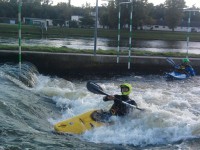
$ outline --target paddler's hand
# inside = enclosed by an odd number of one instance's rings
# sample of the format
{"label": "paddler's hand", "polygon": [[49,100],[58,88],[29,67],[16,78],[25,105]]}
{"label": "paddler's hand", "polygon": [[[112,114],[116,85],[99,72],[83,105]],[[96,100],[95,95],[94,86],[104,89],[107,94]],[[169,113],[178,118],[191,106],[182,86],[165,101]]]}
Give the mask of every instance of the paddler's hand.
{"label": "paddler's hand", "polygon": [[107,99],[113,100],[116,98],[112,95],[106,96],[109,98]]}
{"label": "paddler's hand", "polygon": [[112,95],[107,95],[109,96],[106,96],[102,99],[105,101],[114,100],[116,98]]}

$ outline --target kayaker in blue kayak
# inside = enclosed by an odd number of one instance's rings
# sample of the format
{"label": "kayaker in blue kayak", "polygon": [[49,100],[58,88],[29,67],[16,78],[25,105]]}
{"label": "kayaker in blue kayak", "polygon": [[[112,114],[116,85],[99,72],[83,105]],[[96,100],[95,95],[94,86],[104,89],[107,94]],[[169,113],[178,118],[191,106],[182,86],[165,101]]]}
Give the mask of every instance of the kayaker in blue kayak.
{"label": "kayaker in blue kayak", "polygon": [[188,76],[195,76],[195,72],[193,68],[190,64],[190,60],[187,58],[183,58],[182,61],[182,63],[176,67],[176,70],[177,72],[186,74]]}

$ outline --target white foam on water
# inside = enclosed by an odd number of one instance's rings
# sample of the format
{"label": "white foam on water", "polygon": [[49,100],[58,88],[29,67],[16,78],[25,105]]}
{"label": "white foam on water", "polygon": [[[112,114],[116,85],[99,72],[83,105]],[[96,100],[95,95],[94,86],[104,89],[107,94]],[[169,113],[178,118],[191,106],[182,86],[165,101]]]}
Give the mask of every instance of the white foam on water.
{"label": "white foam on water", "polygon": [[[137,146],[141,146],[173,143],[177,141],[200,136],[200,122],[199,117],[200,107],[199,99],[200,89],[199,84],[200,82],[199,77],[195,77],[193,82],[188,81],[168,82],[161,78],[155,77],[141,77],[141,78],[130,76],[130,82],[133,87],[133,91],[130,96],[132,98],[137,102],[139,108],[145,108],[145,111],[135,110],[130,114],[123,118],[117,117],[113,117],[115,124],[108,126],[102,126],[86,132],[78,137],[81,139],[91,142],[99,143],[128,144],[132,144]],[[94,109],[103,109],[107,110],[112,106],[112,101],[106,102],[102,101],[103,95],[92,94],[86,88],[86,82],[76,83],[57,78],[50,79],[49,77],[39,76],[40,82],[35,89],[40,93],[46,94],[47,96],[51,97],[57,107],[61,109],[61,115],[57,118],[49,118],[49,121],[52,125],[58,122]],[[104,90],[106,92],[110,94],[120,94],[119,84],[128,81],[128,77],[118,79],[120,80],[96,81]]]}

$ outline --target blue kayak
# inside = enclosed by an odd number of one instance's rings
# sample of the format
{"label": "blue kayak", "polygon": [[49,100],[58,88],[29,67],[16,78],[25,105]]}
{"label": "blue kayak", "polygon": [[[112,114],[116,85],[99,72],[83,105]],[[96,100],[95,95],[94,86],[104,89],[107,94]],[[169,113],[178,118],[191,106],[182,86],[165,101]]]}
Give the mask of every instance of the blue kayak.
{"label": "blue kayak", "polygon": [[178,73],[180,72],[172,71],[174,72],[166,73],[165,77],[168,79],[175,80],[173,79],[178,80],[183,80],[189,78],[189,75],[182,73]]}

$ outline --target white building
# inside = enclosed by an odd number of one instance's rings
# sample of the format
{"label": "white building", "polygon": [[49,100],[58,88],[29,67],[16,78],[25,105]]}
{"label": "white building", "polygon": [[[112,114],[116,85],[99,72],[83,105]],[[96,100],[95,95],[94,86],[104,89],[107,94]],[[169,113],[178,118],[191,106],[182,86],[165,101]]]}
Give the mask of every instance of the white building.
{"label": "white building", "polygon": [[[82,16],[73,15],[72,17],[71,15],[71,21],[77,21],[78,25],[79,25],[81,17],[82,18],[84,17]],[[92,12],[90,14],[93,18],[95,21],[96,17],[95,19],[96,15],[96,12]],[[98,19],[97,24],[97,28],[103,28],[102,24],[101,26]]]}
{"label": "white building", "polygon": [[84,17],[81,16],[73,15],[71,17],[71,21],[75,21],[80,22],[80,19]]}
{"label": "white building", "polygon": [[23,19],[23,23],[29,25],[37,25],[42,27],[46,29],[47,31],[47,27],[52,26],[53,26],[53,20],[49,19],[34,18],[32,18],[24,17]]}
{"label": "white building", "polygon": [[[174,31],[183,32],[188,32],[188,29],[189,29],[189,32],[200,32],[200,22],[192,22],[190,23],[190,27],[188,28],[188,22],[186,21],[182,21],[180,25],[175,28],[174,27]],[[143,30],[149,30],[164,31],[172,31],[172,29],[171,29],[166,25],[165,21],[161,20],[160,20],[155,23],[157,24],[151,25],[144,25],[142,26]]]}

